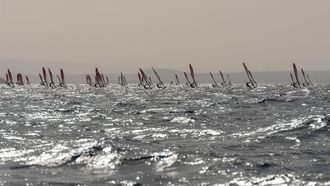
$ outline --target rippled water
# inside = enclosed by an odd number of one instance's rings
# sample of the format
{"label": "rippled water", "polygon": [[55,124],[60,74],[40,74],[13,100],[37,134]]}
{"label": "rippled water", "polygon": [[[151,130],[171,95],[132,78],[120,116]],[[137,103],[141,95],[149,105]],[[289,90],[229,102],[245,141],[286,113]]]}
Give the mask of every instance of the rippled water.
{"label": "rippled water", "polygon": [[330,86],[320,85],[307,88],[295,89],[288,86],[272,85],[262,85],[254,90],[249,90],[243,86],[236,86],[229,88],[211,88],[208,84],[195,89],[177,86],[169,87],[164,90],[145,90],[133,85],[124,88],[114,85],[98,90],[85,85],[69,85],[68,89],[46,89],[38,85],[11,88],[1,85],[0,93],[0,185],[37,185],[41,184],[52,185],[96,185],[113,184],[132,185],[136,184],[151,185],[204,185],[223,184],[254,185],[290,184],[330,185]]}

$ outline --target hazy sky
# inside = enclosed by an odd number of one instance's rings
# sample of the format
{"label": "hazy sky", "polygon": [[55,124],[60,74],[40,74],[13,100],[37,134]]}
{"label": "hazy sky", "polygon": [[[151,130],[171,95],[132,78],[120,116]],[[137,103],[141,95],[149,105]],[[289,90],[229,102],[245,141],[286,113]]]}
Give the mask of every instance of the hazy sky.
{"label": "hazy sky", "polygon": [[198,72],[216,71],[220,69],[228,72],[243,71],[241,64],[244,60],[253,71],[289,70],[293,61],[309,70],[330,70],[330,0],[324,0],[11,0],[0,0],[0,72],[4,73],[4,68],[10,67],[15,71],[20,71],[24,73],[36,73],[42,65],[52,67],[64,67],[68,73],[85,73],[93,70],[94,65],[103,68],[105,72],[136,72],[139,67],[148,68],[152,67],[185,70],[189,63],[193,64]]}

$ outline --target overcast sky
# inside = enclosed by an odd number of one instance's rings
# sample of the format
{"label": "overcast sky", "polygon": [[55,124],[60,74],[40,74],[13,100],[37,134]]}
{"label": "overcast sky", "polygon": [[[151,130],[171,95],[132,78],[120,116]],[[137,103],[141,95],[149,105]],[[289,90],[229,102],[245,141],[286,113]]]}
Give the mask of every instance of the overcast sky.
{"label": "overcast sky", "polygon": [[91,71],[96,66],[101,67],[106,72],[136,72],[139,67],[147,68],[153,67],[186,70],[189,63],[193,64],[198,72],[205,72],[221,70],[228,72],[235,72],[243,70],[241,63],[245,61],[252,71],[291,70],[291,62],[295,62],[307,70],[330,70],[330,0],[324,0],[11,0],[10,0],[0,0],[0,72],[9,67],[16,71],[27,73],[36,73],[42,65],[55,68],[64,67],[68,73],[85,73]]}

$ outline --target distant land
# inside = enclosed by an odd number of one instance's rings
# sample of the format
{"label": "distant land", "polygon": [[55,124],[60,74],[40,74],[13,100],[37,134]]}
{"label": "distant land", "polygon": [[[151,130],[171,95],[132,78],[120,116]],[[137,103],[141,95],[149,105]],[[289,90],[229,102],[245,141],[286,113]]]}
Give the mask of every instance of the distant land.
{"label": "distant land", "polygon": [[[252,72],[257,82],[262,83],[287,84],[289,84],[291,80],[290,79],[289,71],[269,71],[267,72]],[[165,83],[175,82],[175,75],[173,74],[178,74],[180,83],[185,83],[186,81],[183,72],[169,69],[156,69],[158,73],[162,79]],[[330,71],[307,71],[313,83],[319,83],[326,84],[330,83]],[[67,74],[66,79],[67,83],[78,84],[85,83],[85,74]],[[232,83],[237,84],[244,84],[247,80],[245,72],[237,72],[235,73],[229,73]],[[196,72],[196,78],[199,83],[212,83],[209,73],[200,73]],[[138,83],[137,72],[134,74],[131,73],[127,74],[123,73],[126,76],[128,83]],[[118,79],[119,73],[115,74],[106,74],[110,79],[110,83],[117,83]],[[31,83],[39,83],[40,81],[38,75],[28,75]],[[155,76],[151,69],[145,70],[146,74],[152,78],[155,83],[157,81]],[[217,82],[220,83],[221,79],[219,72],[212,72]],[[0,83],[4,83],[4,79],[0,79]],[[302,76],[300,76],[301,82],[302,80]],[[56,82],[58,79],[54,77]],[[225,76],[226,72],[223,72]]]}

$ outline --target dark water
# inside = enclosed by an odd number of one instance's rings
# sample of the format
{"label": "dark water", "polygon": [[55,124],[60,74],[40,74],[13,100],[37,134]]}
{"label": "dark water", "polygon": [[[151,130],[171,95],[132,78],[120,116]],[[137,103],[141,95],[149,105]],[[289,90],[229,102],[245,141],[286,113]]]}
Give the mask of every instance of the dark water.
{"label": "dark water", "polygon": [[83,85],[72,85],[67,89],[46,89],[37,85],[31,87],[17,87],[13,89],[5,86],[0,86],[0,185],[109,185],[113,184],[130,185],[138,184],[149,185],[212,185],[217,184],[232,185],[330,185],[330,86],[320,85],[307,88],[295,89],[287,86],[273,85],[263,85],[252,91],[242,86],[235,86],[231,88],[211,88],[206,85],[196,89],[181,87],[169,87],[164,90],[145,90],[132,86],[125,88],[113,85],[100,90]]}

